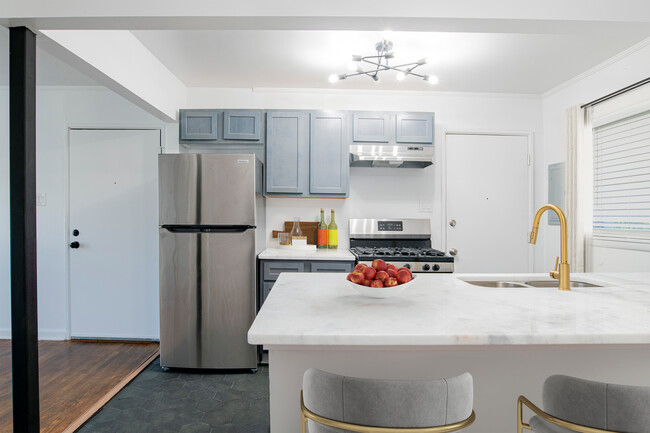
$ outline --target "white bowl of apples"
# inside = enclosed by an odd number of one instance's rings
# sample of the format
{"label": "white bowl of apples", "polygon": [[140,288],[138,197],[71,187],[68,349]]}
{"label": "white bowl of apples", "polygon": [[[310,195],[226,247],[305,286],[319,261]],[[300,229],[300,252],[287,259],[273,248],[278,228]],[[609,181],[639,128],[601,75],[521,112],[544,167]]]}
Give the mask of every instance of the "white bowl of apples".
{"label": "white bowl of apples", "polygon": [[395,265],[386,263],[384,260],[378,259],[373,261],[371,267],[360,263],[355,266],[354,271],[347,276],[347,282],[350,287],[359,293],[364,296],[375,298],[388,298],[398,294],[414,283],[415,277],[408,268],[398,268]]}

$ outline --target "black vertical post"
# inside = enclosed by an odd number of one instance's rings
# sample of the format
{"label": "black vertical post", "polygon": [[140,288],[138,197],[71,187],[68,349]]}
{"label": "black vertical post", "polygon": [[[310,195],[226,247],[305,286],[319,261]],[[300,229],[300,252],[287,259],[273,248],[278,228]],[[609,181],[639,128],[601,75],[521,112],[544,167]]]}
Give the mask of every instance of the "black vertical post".
{"label": "black vertical post", "polygon": [[38,342],[37,337],[37,284],[36,251],[36,118],[36,35],[24,27],[12,27],[10,31],[10,216],[11,242],[11,282],[13,427],[14,432],[39,433]]}

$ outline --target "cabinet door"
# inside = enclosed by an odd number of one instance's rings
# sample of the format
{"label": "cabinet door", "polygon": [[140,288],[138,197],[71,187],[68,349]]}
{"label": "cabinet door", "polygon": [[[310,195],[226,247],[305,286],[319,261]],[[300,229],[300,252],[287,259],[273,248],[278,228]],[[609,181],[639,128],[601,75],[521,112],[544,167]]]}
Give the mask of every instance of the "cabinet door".
{"label": "cabinet door", "polygon": [[389,143],[391,134],[390,127],[390,114],[378,112],[356,112],[352,114],[353,120],[353,142],[366,142]]}
{"label": "cabinet door", "polygon": [[309,136],[309,114],[305,112],[291,112],[269,111],[267,115],[266,162],[266,193],[284,193],[300,195],[305,193],[308,180]]}
{"label": "cabinet door", "polygon": [[346,117],[344,112],[314,112],[311,116],[310,163],[310,193],[315,194],[347,195],[349,188],[349,147],[346,138]]}
{"label": "cabinet door", "polygon": [[217,125],[220,112],[216,110],[180,110],[180,123],[179,127],[180,133],[180,140],[218,140],[218,130]]}
{"label": "cabinet door", "polygon": [[299,261],[286,261],[264,260],[262,263],[262,279],[266,281],[276,281],[281,272],[305,272],[305,262]]}
{"label": "cabinet door", "polygon": [[230,111],[224,111],[224,140],[235,140],[260,141],[261,137],[261,119],[262,115],[261,111],[253,111],[234,110]]}
{"label": "cabinet door", "polygon": [[396,116],[396,143],[408,143],[429,144],[433,144],[433,135],[434,115],[431,113],[398,113]]}
{"label": "cabinet door", "polygon": [[311,272],[337,272],[348,273],[352,272],[354,266],[354,262],[350,261],[312,261],[310,267]]}
{"label": "cabinet door", "polygon": [[265,300],[268,296],[272,288],[275,283],[273,282],[268,281],[264,281],[263,283],[262,281],[262,288],[260,296],[260,307],[262,306]]}

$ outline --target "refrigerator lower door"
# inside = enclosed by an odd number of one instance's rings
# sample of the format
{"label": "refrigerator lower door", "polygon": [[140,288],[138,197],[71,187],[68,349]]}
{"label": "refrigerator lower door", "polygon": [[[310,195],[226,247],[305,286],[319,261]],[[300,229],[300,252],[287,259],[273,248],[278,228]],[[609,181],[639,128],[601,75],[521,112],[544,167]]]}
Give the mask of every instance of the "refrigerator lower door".
{"label": "refrigerator lower door", "polygon": [[254,319],[256,298],[255,229],[231,233],[173,232],[160,228],[160,314],[161,328],[160,343],[161,365],[165,367],[226,369],[257,367],[256,347],[247,344],[247,333]]}

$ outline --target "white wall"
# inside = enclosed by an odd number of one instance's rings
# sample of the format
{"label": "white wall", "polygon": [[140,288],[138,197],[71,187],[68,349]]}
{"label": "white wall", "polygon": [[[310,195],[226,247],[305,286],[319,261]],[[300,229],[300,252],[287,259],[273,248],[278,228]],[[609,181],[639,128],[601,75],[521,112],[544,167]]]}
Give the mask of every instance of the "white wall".
{"label": "white wall", "polygon": [[[49,86],[37,88],[37,193],[47,193],[47,206],[37,208],[38,284],[39,339],[64,339],[68,315],[66,299],[67,288],[65,278],[67,248],[67,229],[65,225],[66,205],[65,201],[67,172],[67,130],[68,126],[124,127],[161,126],[168,141],[166,145],[169,151],[177,151],[177,125],[166,126],[159,120],[112,92],[102,87]],[[8,336],[10,323],[5,312],[9,312],[9,283],[4,271],[8,264],[8,241],[0,240],[2,247],[0,251],[0,276],[2,283],[0,287],[0,338]],[[3,217],[7,210],[8,199],[3,199],[0,216],[0,220],[5,226]],[[7,181],[3,172],[0,195],[7,189]],[[0,128],[6,116],[2,116],[3,104],[0,108]]]}
{"label": "white wall", "polygon": [[[440,149],[445,130],[453,131],[533,132],[537,149],[541,144],[541,99],[535,96],[415,92],[349,91],[283,89],[217,89],[189,88],[188,93],[188,105],[193,108],[216,108],[317,109],[410,111],[435,111],[435,150],[434,165],[423,169],[351,168],[350,198],[345,200],[337,199],[311,199],[267,198],[267,236],[270,240],[272,230],[282,229],[284,220],[289,221],[296,215],[305,220],[316,221],[319,217],[319,211],[322,206],[327,209],[335,208],[339,230],[339,244],[342,249],[348,245],[348,232],[347,219],[352,218],[396,217],[431,218],[434,248],[443,248],[441,226],[443,217],[441,159]],[[419,213],[419,199],[433,200],[433,213]],[[468,176],[468,187],[476,180]]]}
{"label": "white wall", "polygon": [[[545,95],[543,99],[543,123],[544,145],[540,172],[538,177],[538,186],[543,186],[542,194],[539,194],[537,204],[541,205],[546,199],[547,165],[565,160],[566,154],[565,130],[566,126],[565,111],[568,107],[586,103],[646,78],[650,75],[650,38],[617,56],[609,62]],[[611,248],[597,248],[587,256],[587,271],[595,272],[604,271],[646,271],[650,258],[650,252],[630,251]],[[546,253],[541,264],[538,259],[537,265],[549,270],[553,268],[555,256],[559,254],[559,227],[547,227],[549,235],[544,238]]]}

